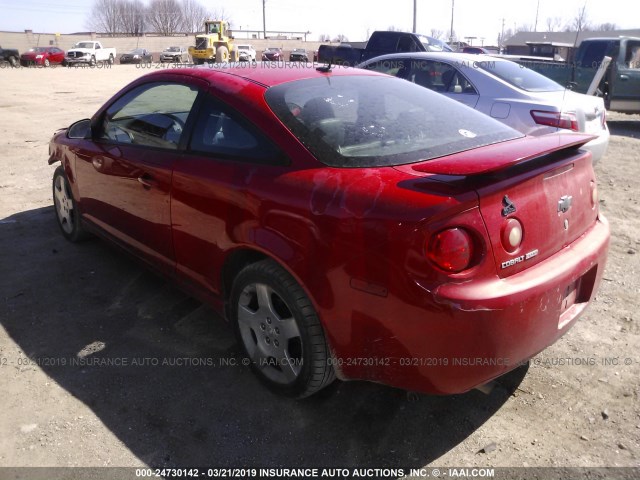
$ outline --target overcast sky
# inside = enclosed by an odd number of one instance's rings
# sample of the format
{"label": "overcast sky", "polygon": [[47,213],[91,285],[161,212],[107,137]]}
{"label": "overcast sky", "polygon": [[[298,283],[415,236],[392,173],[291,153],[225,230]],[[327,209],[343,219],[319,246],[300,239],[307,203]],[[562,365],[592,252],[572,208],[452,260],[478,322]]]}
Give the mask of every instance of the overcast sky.
{"label": "overcast sky", "polygon": [[[316,40],[320,34],[344,34],[352,41],[366,40],[367,33],[393,26],[407,31],[412,28],[413,0],[266,0],[266,14],[267,30],[282,31],[310,31],[309,40]],[[504,20],[506,29],[523,24],[534,25],[538,3],[538,31],[545,31],[547,17],[561,17],[565,22],[574,17],[586,0],[522,0],[518,1],[498,0],[454,0],[454,30],[459,38],[473,36],[478,38],[473,44],[478,44],[483,36],[485,45],[496,44]],[[21,31],[28,29],[43,33],[70,33],[87,30],[86,22],[93,2],[89,0],[63,0],[57,5],[49,0],[0,0],[0,31]],[[592,23],[615,23],[621,28],[640,28],[640,8],[636,0],[587,0],[587,20]],[[262,30],[262,0],[202,0],[203,5],[211,9],[224,8],[233,20],[233,30]],[[452,0],[418,0],[418,33],[429,34],[432,28],[445,32],[451,27]]]}

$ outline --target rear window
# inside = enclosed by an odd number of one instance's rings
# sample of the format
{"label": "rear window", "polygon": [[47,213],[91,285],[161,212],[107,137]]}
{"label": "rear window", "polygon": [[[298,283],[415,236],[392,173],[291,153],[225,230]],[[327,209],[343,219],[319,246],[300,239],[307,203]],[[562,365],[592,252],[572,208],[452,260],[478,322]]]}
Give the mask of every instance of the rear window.
{"label": "rear window", "polygon": [[541,92],[560,91],[565,89],[561,85],[538,73],[514,62],[506,61],[491,61],[487,62],[477,62],[477,67],[499,78],[516,87],[526,91],[535,92]]}
{"label": "rear window", "polygon": [[271,108],[292,133],[324,164],[337,167],[369,167],[402,165],[431,159],[490,144],[522,137],[520,133],[491,118],[447,97],[400,79],[383,76],[342,76],[301,80],[287,83],[268,89],[264,96]]}

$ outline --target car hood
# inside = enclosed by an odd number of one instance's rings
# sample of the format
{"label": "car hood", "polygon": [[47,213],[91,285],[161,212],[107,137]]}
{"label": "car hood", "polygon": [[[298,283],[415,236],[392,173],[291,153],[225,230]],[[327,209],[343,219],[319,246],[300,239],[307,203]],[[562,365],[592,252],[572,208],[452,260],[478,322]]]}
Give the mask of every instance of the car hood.
{"label": "car hood", "polygon": [[67,53],[75,52],[86,53],[92,53],[95,51],[91,49],[81,48],[72,48],[74,49],[70,49]]}
{"label": "car hood", "polygon": [[46,53],[26,52],[20,55],[23,58],[34,58],[39,55],[46,55]]}

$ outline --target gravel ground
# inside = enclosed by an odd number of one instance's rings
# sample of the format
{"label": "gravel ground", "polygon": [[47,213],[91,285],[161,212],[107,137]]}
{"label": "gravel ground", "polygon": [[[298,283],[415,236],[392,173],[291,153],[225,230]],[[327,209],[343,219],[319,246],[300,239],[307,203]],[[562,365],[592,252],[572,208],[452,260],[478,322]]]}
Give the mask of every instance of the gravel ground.
{"label": "gravel ground", "polygon": [[[55,224],[50,185],[54,167],[47,166],[47,143],[55,129],[90,115],[119,88],[146,71],[132,66],[116,66],[109,69],[0,69],[0,243],[0,467],[33,466],[171,466],[408,468],[431,467],[640,467],[640,275],[640,116],[610,114],[611,141],[608,152],[597,166],[601,209],[611,223],[612,239],[607,270],[596,300],[570,332],[523,368],[509,374],[488,396],[477,391],[450,397],[430,397],[361,382],[337,383],[319,395],[301,402],[278,398],[263,388],[244,365],[219,365],[225,359],[241,359],[229,327],[210,310],[153,275],[116,250],[97,240],[78,245],[65,242]],[[121,365],[90,364],[91,359],[119,360]]]}

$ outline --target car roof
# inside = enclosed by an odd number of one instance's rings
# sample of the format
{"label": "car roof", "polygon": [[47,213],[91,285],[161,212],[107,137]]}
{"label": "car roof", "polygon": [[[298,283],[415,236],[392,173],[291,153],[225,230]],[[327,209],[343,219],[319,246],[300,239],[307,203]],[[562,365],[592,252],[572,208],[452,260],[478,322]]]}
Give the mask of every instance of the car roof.
{"label": "car roof", "polygon": [[364,63],[369,64],[381,60],[390,60],[407,57],[421,59],[426,59],[438,61],[457,62],[467,62],[472,63],[482,61],[509,61],[509,60],[491,55],[483,54],[478,54],[451,52],[407,52],[403,53],[396,53],[379,56],[366,61]]}
{"label": "car roof", "polygon": [[[252,65],[246,65],[239,63],[203,65],[188,69],[171,71],[175,74],[183,74],[208,80],[216,78],[218,81],[223,74],[232,75],[254,83],[260,84],[266,87],[272,87],[286,82],[304,79],[338,76],[361,76],[384,75],[372,71],[349,67],[333,66],[331,71],[327,73],[319,71],[313,66],[300,65],[294,68],[271,62],[259,62]],[[157,75],[163,75],[162,71],[147,74],[146,78]]]}

